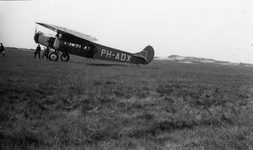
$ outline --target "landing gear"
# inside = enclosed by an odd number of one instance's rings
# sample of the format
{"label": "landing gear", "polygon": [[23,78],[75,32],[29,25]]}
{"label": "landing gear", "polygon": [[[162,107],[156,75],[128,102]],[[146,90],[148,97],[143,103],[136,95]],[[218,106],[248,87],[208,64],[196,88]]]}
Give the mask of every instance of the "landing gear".
{"label": "landing gear", "polygon": [[63,61],[68,61],[70,57],[68,53],[62,52],[64,53],[56,52],[51,52],[49,55],[49,60],[52,61],[58,61],[59,57],[59,54],[61,59]]}
{"label": "landing gear", "polygon": [[57,53],[55,52],[53,52],[49,54],[49,60],[52,61],[57,61],[59,57]]}
{"label": "landing gear", "polygon": [[62,53],[61,58],[62,61],[68,61],[69,59],[70,58],[68,53]]}

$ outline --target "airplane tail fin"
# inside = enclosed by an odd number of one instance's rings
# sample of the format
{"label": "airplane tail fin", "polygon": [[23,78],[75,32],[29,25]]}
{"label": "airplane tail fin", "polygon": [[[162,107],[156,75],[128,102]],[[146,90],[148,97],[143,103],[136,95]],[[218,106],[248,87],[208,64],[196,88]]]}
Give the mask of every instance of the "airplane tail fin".
{"label": "airplane tail fin", "polygon": [[142,51],[134,54],[134,56],[140,58],[144,59],[144,64],[148,64],[149,63],[153,60],[155,52],[154,51],[153,47],[149,45],[150,46],[145,47]]}

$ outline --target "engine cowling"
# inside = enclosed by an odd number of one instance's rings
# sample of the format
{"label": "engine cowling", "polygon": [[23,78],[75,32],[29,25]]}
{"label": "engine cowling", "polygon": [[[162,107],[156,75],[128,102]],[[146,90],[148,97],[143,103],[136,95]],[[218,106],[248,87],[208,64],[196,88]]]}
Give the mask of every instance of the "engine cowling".
{"label": "engine cowling", "polygon": [[42,32],[38,31],[34,36],[34,40],[35,42],[40,44],[44,46],[53,48],[53,46],[55,39],[54,37],[46,35]]}

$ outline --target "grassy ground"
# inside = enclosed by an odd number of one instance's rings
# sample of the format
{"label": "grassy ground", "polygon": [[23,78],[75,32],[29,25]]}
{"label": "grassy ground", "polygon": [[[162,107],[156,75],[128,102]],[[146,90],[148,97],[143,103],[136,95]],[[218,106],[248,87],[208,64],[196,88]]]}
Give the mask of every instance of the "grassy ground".
{"label": "grassy ground", "polygon": [[8,48],[5,57],[0,56],[0,149],[36,149],[40,150],[49,149],[79,150],[84,149],[135,149],[146,150],[150,149],[186,150],[191,149],[195,150],[204,149],[208,150],[217,149],[225,150],[238,149],[253,149],[253,68],[230,66],[220,66],[204,64],[181,64],[155,60],[150,65],[138,67],[130,64],[120,64],[111,62],[93,61],[89,62],[84,58],[72,56],[69,62],[53,62],[43,59],[33,58],[33,52]]}

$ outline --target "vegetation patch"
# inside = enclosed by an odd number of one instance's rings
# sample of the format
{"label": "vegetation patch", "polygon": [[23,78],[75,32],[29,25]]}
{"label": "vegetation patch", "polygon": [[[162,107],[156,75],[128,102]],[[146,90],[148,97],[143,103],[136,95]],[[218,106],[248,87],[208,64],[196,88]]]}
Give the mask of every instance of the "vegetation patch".
{"label": "vegetation patch", "polygon": [[113,64],[96,60],[92,63],[83,58],[72,56],[69,62],[55,62],[39,59],[33,59],[33,51],[23,51],[16,49],[7,48],[6,57],[0,58],[0,137],[1,149],[197,149],[252,149],[253,145],[253,108],[253,69],[241,66],[222,66],[211,64],[184,64],[154,60],[150,65],[138,67],[130,64]]}

